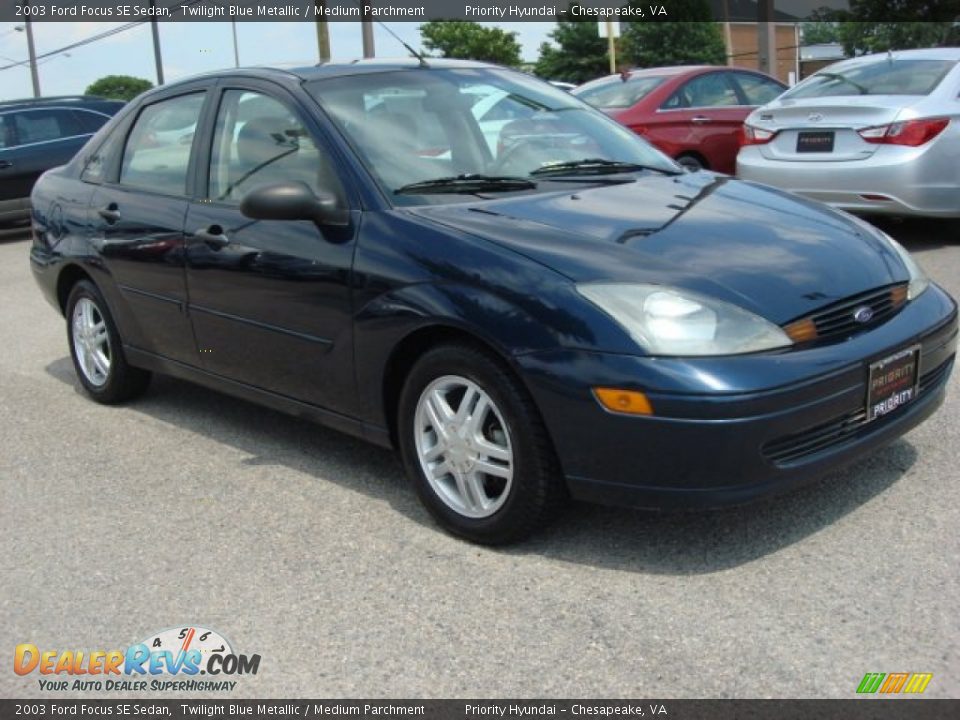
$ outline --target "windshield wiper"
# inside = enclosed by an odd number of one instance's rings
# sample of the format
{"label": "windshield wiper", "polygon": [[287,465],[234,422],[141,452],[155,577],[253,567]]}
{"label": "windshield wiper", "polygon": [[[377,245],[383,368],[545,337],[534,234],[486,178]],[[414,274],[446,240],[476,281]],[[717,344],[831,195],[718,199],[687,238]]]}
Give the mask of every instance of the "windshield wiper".
{"label": "windshield wiper", "polygon": [[492,176],[480,174],[463,174],[455,176],[444,177],[411,183],[394,190],[394,194],[433,194],[456,193],[470,194],[480,192],[505,192],[537,188],[536,183],[527,178],[511,176]]}
{"label": "windshield wiper", "polygon": [[532,171],[530,176],[573,175],[599,175],[634,172],[645,170],[657,172],[669,175],[678,175],[682,172],[658,166],[630,162],[610,160],[599,158],[587,158],[579,160],[549,164]]}

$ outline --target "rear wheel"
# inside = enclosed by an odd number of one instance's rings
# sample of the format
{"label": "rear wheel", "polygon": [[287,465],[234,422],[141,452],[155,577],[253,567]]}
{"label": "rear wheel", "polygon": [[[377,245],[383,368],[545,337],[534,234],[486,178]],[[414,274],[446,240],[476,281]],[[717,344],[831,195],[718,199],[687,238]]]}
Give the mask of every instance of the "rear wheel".
{"label": "rear wheel", "polygon": [[525,389],[506,367],[488,353],[468,345],[445,345],[427,352],[409,373],[399,404],[399,444],[405,468],[425,506],[444,529],[478,543],[499,544],[516,541],[532,533],[548,521],[565,493],[555,457],[539,415]]}
{"label": "rear wheel", "polygon": [[705,164],[697,157],[693,155],[682,155],[676,158],[676,161],[689,172],[696,172],[705,169]]}
{"label": "rear wheel", "polygon": [[103,297],[91,282],[83,279],[74,286],[67,301],[66,312],[69,345],[74,366],[84,391],[95,401],[106,404],[118,403],[140,395],[146,390],[150,379],[150,372],[130,366],[124,356],[118,332]]}

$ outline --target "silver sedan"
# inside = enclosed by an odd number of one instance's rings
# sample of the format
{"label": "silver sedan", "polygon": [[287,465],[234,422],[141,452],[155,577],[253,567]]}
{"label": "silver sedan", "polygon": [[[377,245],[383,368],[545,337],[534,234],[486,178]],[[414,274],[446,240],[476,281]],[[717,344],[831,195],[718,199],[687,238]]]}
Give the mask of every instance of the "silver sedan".
{"label": "silver sedan", "polygon": [[944,48],[892,52],[846,60],[821,70],[765,106],[757,109],[746,118],[737,165],[738,177],[780,187],[849,211],[864,214],[917,215],[939,217],[960,217],[960,48]]}

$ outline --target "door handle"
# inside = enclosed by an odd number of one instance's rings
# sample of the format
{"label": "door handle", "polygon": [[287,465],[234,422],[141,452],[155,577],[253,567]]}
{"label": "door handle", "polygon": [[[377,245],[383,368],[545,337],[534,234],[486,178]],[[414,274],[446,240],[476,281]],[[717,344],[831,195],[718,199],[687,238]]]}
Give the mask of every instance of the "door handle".
{"label": "door handle", "polygon": [[11,161],[5,160],[0,160],[0,169],[5,169],[13,167],[13,163]]}
{"label": "door handle", "polygon": [[205,243],[213,249],[219,249],[228,245],[230,241],[221,226],[215,224],[198,230],[193,233],[193,238]]}
{"label": "door handle", "polygon": [[691,118],[691,122],[695,124],[704,124],[712,122],[712,119],[706,116],[699,115]]}
{"label": "door handle", "polygon": [[113,224],[120,220],[121,216],[120,212],[119,212],[117,203],[113,202],[104,207],[97,210],[98,214],[109,224]]}

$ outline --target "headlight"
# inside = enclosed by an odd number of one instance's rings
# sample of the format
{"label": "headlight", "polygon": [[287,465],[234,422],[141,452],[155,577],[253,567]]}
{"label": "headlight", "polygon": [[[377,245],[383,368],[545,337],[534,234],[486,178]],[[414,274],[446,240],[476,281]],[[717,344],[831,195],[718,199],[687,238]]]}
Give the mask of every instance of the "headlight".
{"label": "headlight", "polygon": [[913,300],[925,291],[929,286],[930,280],[905,248],[897,241],[885,232],[856,216],[843,212],[844,216],[850,219],[866,232],[883,238],[902,261],[908,271],[909,281],[907,299]]}
{"label": "headlight", "polygon": [[885,233],[883,233],[883,237],[888,241],[892,248],[898,255],[908,270],[909,280],[907,299],[913,300],[925,291],[929,286],[930,280],[908,252],[901,244]]}
{"label": "headlight", "polygon": [[688,291],[660,285],[591,283],[576,286],[579,292],[620,324],[646,352],[656,355],[696,356],[741,354],[789,346],[793,343],[782,329],[762,318],[736,306]]}

